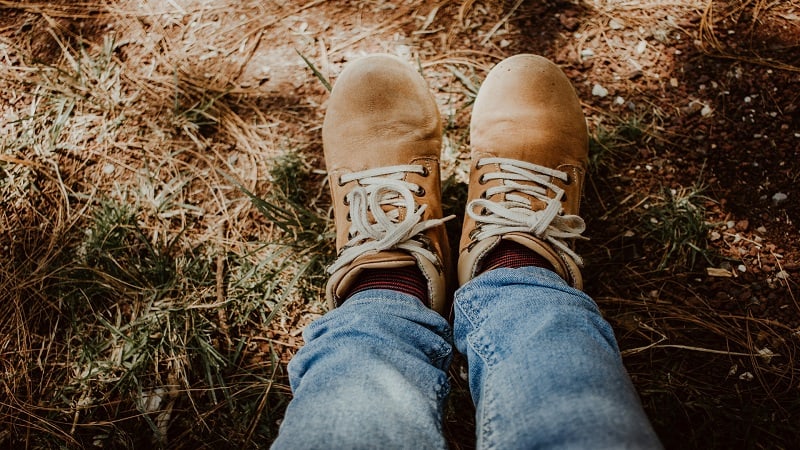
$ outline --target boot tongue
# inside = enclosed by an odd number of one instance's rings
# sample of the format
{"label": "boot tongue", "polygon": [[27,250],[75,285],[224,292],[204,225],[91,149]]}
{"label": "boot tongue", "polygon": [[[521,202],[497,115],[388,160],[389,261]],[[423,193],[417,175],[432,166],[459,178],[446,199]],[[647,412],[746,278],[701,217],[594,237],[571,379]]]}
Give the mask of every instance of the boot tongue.
{"label": "boot tongue", "polygon": [[[527,193],[516,190],[502,194],[502,201],[517,203],[520,208],[532,211],[538,211],[547,208],[548,204],[547,202]],[[523,181],[514,181],[517,183],[528,186],[531,186],[535,188],[541,188],[543,187],[533,182]],[[554,193],[548,190],[547,194],[548,198],[553,198]],[[531,204],[527,205],[519,201],[523,199]]]}

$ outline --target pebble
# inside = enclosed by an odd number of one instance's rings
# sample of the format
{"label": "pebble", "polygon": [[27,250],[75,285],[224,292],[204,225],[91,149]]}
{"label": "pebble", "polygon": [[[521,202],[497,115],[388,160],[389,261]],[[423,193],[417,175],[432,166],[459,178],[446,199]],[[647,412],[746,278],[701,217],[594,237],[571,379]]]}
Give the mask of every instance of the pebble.
{"label": "pebble", "polygon": [[704,105],[700,112],[701,116],[706,117],[710,116],[713,112],[713,110],[710,106],[706,105]]}
{"label": "pebble", "polygon": [[766,227],[763,226],[759,226],[756,230],[758,232],[762,234],[766,234],[767,232],[767,231]]}
{"label": "pebble", "polygon": [[595,56],[595,52],[591,49],[590,48],[586,48],[586,49],[581,50],[580,54],[582,58],[590,58],[594,56]]}
{"label": "pebble", "polygon": [[782,270],[776,274],[775,277],[777,279],[786,280],[790,278],[790,276],[788,272],[784,270]]}
{"label": "pebble", "polygon": [[745,265],[741,264],[737,266],[737,268],[738,270],[743,273],[747,271],[747,269]]}
{"label": "pebble", "polygon": [[592,90],[592,94],[593,96],[602,97],[600,98],[605,97],[607,96],[609,92],[606,88],[599,84],[594,84]]}
{"label": "pebble", "polygon": [[615,30],[619,30],[624,28],[624,26],[621,22],[616,19],[612,18],[609,22],[609,25],[611,29]]}
{"label": "pebble", "polygon": [[103,173],[107,175],[111,175],[114,171],[115,170],[115,166],[112,164],[108,163],[104,165],[102,169]]}
{"label": "pebble", "polygon": [[787,194],[781,192],[777,192],[779,193],[775,193],[772,197],[772,200],[773,204],[777,206],[778,205],[783,202],[787,200],[788,197]]}

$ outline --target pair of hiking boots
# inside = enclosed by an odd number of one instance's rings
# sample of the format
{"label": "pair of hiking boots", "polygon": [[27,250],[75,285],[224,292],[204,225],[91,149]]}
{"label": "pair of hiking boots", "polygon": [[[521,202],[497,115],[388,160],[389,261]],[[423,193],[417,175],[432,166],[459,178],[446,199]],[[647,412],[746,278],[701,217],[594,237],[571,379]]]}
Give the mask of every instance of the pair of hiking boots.
{"label": "pair of hiking boots", "polygon": [[[372,55],[350,63],[339,76],[330,98],[322,132],[324,151],[332,195],[338,256],[331,268],[326,293],[331,307],[340,305],[365,271],[418,267],[427,283],[428,305],[444,316],[449,306],[447,287],[451,264],[447,236],[442,211],[439,157],[441,149],[442,124],[437,105],[423,78],[409,65],[389,55]],[[485,80],[474,103],[470,126],[471,164],[466,211],[459,247],[458,282],[460,286],[481,273],[486,256],[502,242],[514,242],[533,252],[573,287],[582,289],[581,260],[571,246],[586,226],[578,214],[587,162],[588,134],[580,103],[570,81],[556,65],[541,56],[517,55],[496,64]]]}

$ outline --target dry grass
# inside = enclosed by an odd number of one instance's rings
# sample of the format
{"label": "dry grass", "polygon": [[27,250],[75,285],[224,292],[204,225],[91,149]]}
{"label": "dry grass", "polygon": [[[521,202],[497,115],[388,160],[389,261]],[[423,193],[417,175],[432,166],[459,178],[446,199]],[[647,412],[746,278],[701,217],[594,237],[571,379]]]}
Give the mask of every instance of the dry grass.
{"label": "dry grass", "polygon": [[[797,17],[794,12],[799,5],[796,1],[776,2],[769,2],[765,0],[752,0],[737,2],[727,5],[723,2],[707,0],[701,19],[699,33],[700,47],[707,55],[761,65],[787,71],[800,72],[800,65],[788,61],[762,55],[764,49],[760,49],[755,46],[746,46],[742,48],[731,48],[724,43],[720,41],[715,30],[715,23],[720,20],[727,20],[737,23],[741,20],[746,27],[750,39],[756,38],[774,40],[776,36],[786,34],[794,37],[799,30],[797,23]],[[794,53],[793,48],[797,46],[789,44],[786,49]],[[780,24],[789,24],[781,29]],[[765,23],[773,27],[765,27]]]}
{"label": "dry grass", "polygon": [[[483,76],[502,56],[519,51],[543,53],[570,67],[594,132],[591,181],[586,205],[598,231],[585,249],[591,261],[590,288],[618,333],[627,364],[658,430],[668,439],[673,429],[690,430],[697,446],[782,447],[800,407],[796,397],[797,324],[728,307],[700,278],[687,259],[726,261],[725,249],[706,248],[706,233],[717,226],[711,216],[722,208],[711,192],[691,190],[700,173],[681,186],[636,172],[653,155],[678,147],[679,134],[666,127],[674,108],[659,99],[664,86],[621,82],[618,75],[639,69],[645,79],[657,79],[672,44],[674,33],[695,33],[704,52],[728,58],[726,43],[713,28],[720,19],[714,2],[579,2],[572,6],[491,1],[417,2],[377,2],[335,7],[325,2],[202,1],[0,2],[0,343],[0,447],[58,448],[158,446],[172,448],[263,447],[272,441],[289,395],[284,365],[302,343],[301,328],[322,313],[323,267],[332,259],[331,225],[319,134],[327,91],[317,76],[332,81],[346,62],[365,53],[388,51],[416,63],[434,90],[446,123],[443,163],[446,176],[445,205],[449,213],[463,214],[470,106]],[[455,448],[472,446],[467,389],[457,375],[446,427]],[[636,109],[614,109],[590,96],[593,81],[615,88],[618,96],[637,100]],[[761,18],[789,11],[764,2],[743,2],[725,13],[730,19],[744,8]],[[792,63],[763,58],[754,62],[793,71]],[[572,7],[583,16],[572,31],[564,13]],[[792,280],[772,278],[778,289],[793,296]],[[651,220],[691,225],[692,241],[681,226],[655,227]],[[649,30],[647,46],[638,53],[639,28]],[[747,435],[737,434],[740,421],[752,421]],[[610,28],[611,18],[625,22],[625,31]],[[619,173],[632,174],[633,184],[621,185]],[[593,48],[592,67],[581,54]]]}

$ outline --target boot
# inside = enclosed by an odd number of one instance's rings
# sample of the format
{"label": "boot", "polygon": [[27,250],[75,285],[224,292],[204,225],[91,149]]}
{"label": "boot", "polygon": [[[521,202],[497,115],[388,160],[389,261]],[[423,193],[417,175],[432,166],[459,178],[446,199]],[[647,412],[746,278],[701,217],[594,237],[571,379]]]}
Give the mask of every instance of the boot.
{"label": "boot", "polygon": [[328,270],[331,275],[325,292],[330,307],[339,306],[364,271],[370,269],[387,270],[417,266],[424,276],[430,307],[443,315],[448,308],[445,271],[449,264],[449,249],[442,214],[439,157],[441,146],[442,126],[436,103],[424,80],[411,66],[389,55],[373,55],[350,63],[340,75],[330,97],[322,131],[324,152],[332,198],[336,231],[337,259]]}
{"label": "boot", "polygon": [[586,124],[577,95],[564,73],[554,64],[543,57],[531,55],[517,55],[503,61],[493,68],[482,85],[474,105],[470,127],[472,155],[467,207],[459,250],[458,272],[459,284],[465,283],[480,273],[482,260],[503,240],[512,241],[525,247],[549,263],[558,275],[574,287],[582,290],[581,259],[571,246],[585,229],[585,223],[578,215],[588,156],[588,136]]}

